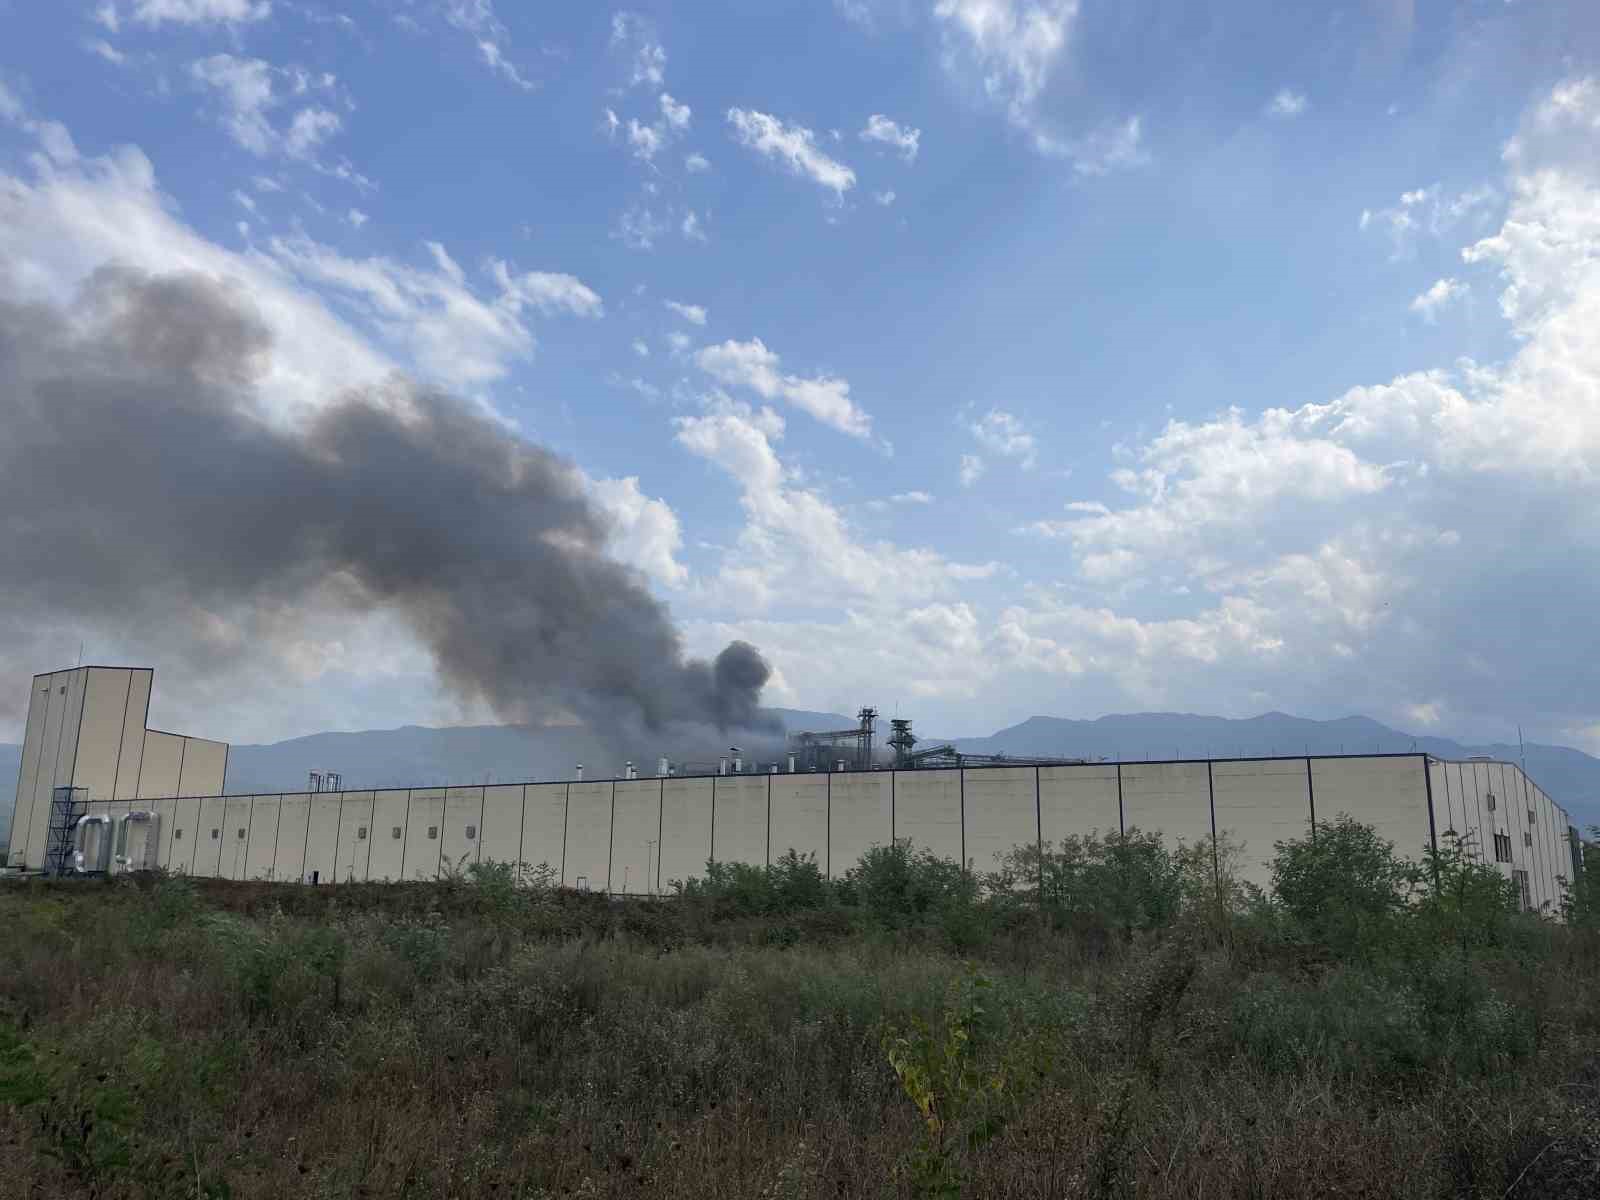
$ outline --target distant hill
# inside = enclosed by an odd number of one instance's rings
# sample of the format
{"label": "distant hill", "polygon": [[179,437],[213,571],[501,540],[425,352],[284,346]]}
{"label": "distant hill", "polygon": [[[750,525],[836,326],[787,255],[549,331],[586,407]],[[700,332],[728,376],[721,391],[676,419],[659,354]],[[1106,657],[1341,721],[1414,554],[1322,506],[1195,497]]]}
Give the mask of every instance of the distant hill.
{"label": "distant hill", "polygon": [[[444,728],[409,726],[400,729],[321,733],[272,744],[234,746],[229,757],[228,791],[273,791],[305,788],[309,769],[340,771],[346,787],[417,786],[569,778],[580,761],[593,777],[618,774],[630,754],[643,775],[655,772],[656,755],[664,749],[676,758],[713,762],[727,739],[708,730],[692,738],[621,750],[583,727],[476,726]],[[1518,747],[1502,743],[1476,745],[1400,732],[1361,716],[1318,722],[1275,712],[1244,720],[1175,713],[1125,714],[1084,721],[1038,716],[985,737],[923,738],[924,746],[950,739],[963,752],[1096,758],[1146,759],[1422,751],[1449,759],[1485,754],[1515,762]],[[1583,826],[1600,823],[1600,760],[1572,748],[1531,743],[1526,746],[1527,771]],[[20,747],[0,744],[0,845],[9,834],[12,800],[20,765]],[[854,725],[853,716],[774,708],[786,730],[839,729]],[[756,736],[745,749],[775,755],[777,743]]]}

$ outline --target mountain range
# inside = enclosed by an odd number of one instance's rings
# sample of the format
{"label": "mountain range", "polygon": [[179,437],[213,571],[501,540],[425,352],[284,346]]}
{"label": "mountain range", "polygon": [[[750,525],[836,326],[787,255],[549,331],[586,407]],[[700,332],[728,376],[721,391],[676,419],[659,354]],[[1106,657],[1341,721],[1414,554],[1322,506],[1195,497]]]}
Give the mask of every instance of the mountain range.
{"label": "mountain range", "polygon": [[[1037,716],[984,737],[921,738],[923,748],[949,742],[965,753],[1121,759],[1125,760],[1418,751],[1453,760],[1480,754],[1525,763],[1529,774],[1566,809],[1580,828],[1600,823],[1600,759],[1568,747],[1540,744],[1464,744],[1450,739],[1403,733],[1363,716],[1320,721],[1274,712],[1244,720],[1176,713],[1119,714],[1086,721]],[[304,789],[309,770],[338,770],[347,789],[570,778],[578,762],[586,763],[591,777],[620,776],[622,764],[605,738],[582,726],[473,726],[438,728],[407,726],[399,729],[319,733],[272,744],[232,746],[226,786],[230,792]],[[7,841],[20,762],[20,746],[0,743],[0,845]],[[840,714],[771,709],[787,731],[849,728],[855,719]],[[721,746],[707,734],[696,738],[687,755],[713,762]],[[642,775],[655,772],[655,759],[642,752],[635,761]],[[683,745],[663,746],[677,758],[686,756]],[[763,739],[762,749],[769,750],[777,743]]]}

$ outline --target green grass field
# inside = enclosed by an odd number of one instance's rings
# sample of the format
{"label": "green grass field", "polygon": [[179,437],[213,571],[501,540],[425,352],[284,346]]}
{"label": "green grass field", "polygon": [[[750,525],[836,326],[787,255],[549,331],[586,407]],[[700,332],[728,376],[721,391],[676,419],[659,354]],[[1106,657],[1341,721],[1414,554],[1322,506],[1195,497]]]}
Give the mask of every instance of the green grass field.
{"label": "green grass field", "polygon": [[1448,852],[1413,870],[1360,825],[1340,824],[1280,849],[1273,893],[1213,883],[1209,844],[1171,855],[1142,835],[1023,853],[986,878],[902,847],[879,851],[842,882],[793,857],[771,869],[723,866],[670,901],[608,901],[481,869],[446,884],[310,887],[152,879],[0,886],[0,1197],[1072,1197],[1600,1197],[1600,922],[1583,886],[1573,892],[1568,924],[1519,913],[1499,878]]}

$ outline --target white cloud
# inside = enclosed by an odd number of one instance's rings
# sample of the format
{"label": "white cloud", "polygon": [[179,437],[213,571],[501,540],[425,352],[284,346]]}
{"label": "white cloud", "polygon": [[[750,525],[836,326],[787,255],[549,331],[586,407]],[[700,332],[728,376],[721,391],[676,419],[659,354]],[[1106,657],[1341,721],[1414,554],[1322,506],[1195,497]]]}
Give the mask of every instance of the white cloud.
{"label": "white cloud", "polygon": [[784,399],[840,432],[865,440],[872,438],[871,419],[850,397],[850,386],[844,379],[825,375],[809,378],[780,372],[780,357],[756,338],[747,342],[729,341],[701,349],[696,356],[696,364],[704,371],[725,385],[748,387],[766,400]]}
{"label": "white cloud", "polygon": [[126,55],[114,47],[104,39],[92,39],[85,43],[85,49],[89,52],[112,64],[121,65],[126,61]]}
{"label": "white cloud", "polygon": [[637,14],[619,11],[612,18],[611,46],[628,54],[630,71],[629,87],[648,84],[657,88],[663,83],[666,58],[665,50],[654,37],[647,22]]}
{"label": "white cloud", "polygon": [[237,203],[248,211],[253,214],[257,213],[257,208],[255,200],[247,194],[236,189],[233,193],[233,197]]}
{"label": "white cloud", "polygon": [[689,241],[700,242],[705,242],[707,237],[701,225],[698,215],[692,210],[687,210],[680,224],[680,230],[684,238]]}
{"label": "white cloud", "polygon": [[668,230],[666,224],[645,206],[636,205],[631,207],[620,216],[618,226],[612,235],[630,249],[641,250],[653,250],[655,239]]}
{"label": "white cloud", "polygon": [[[205,25],[212,24],[242,24],[262,21],[271,15],[271,4],[266,0],[132,0],[131,16],[134,21],[152,28],[165,24]],[[97,9],[97,20],[114,31],[118,28],[117,10],[109,2]]]}
{"label": "white cloud", "polygon": [[1467,293],[1470,287],[1453,278],[1440,278],[1429,288],[1414,298],[1409,305],[1410,311],[1418,314],[1431,324],[1436,321],[1439,310]]}
{"label": "white cloud", "polygon": [[652,126],[643,125],[635,119],[630,118],[627,124],[628,140],[635,156],[642,161],[650,162],[661,147],[664,140],[662,133]]}
{"label": "white cloud", "polygon": [[632,348],[636,355],[642,358],[648,358],[650,355],[649,347],[645,342],[639,339],[634,339],[631,344]]}
{"label": "white cloud", "polygon": [[1034,144],[1040,153],[1069,160],[1077,174],[1094,177],[1102,176],[1116,170],[1137,168],[1148,164],[1151,158],[1142,146],[1142,119],[1136,115],[1123,120],[1103,126],[1082,137],[1062,138],[1039,131],[1034,132]]}
{"label": "white cloud", "polygon": [[994,454],[1016,459],[1025,470],[1033,469],[1037,461],[1037,443],[1034,435],[1028,432],[1016,416],[994,407],[978,419],[968,424],[968,429],[984,448]]}
{"label": "white cloud", "polygon": [[893,204],[896,198],[896,193],[892,190],[886,190],[886,191],[874,193],[874,201],[881,206],[887,207]]}
{"label": "white cloud", "polygon": [[283,146],[285,153],[294,158],[307,158],[323,141],[341,129],[341,120],[335,113],[323,108],[305,108],[296,113],[283,137]]}
{"label": "white cloud", "polygon": [[672,331],[665,335],[664,339],[668,345],[670,350],[675,357],[683,355],[688,349],[692,342],[688,335],[680,331]]}
{"label": "white cloud", "polygon": [[[300,108],[281,131],[273,125],[268,114],[283,104],[287,95],[300,95],[314,89],[329,90],[336,84],[333,76],[325,74],[315,79],[296,68],[279,69],[260,59],[239,58],[228,54],[215,54],[189,64],[190,78],[216,95],[222,106],[222,125],[236,143],[253,154],[263,157],[279,154],[316,165],[314,151],[343,126],[340,117],[329,109],[313,105]],[[364,183],[365,179],[345,166],[318,168],[328,173]],[[287,92],[278,91],[275,80],[287,81]]]}
{"label": "white cloud", "polygon": [[257,175],[252,177],[252,185],[258,192],[269,193],[281,193],[284,189],[282,184],[269,176]]}
{"label": "white cloud", "polygon": [[1403,192],[1395,205],[1375,210],[1363,210],[1357,224],[1362,232],[1375,229],[1387,232],[1393,245],[1393,259],[1405,258],[1413,252],[1418,239],[1424,235],[1435,238],[1451,235],[1461,227],[1482,228],[1489,219],[1491,210],[1500,197],[1494,188],[1485,185],[1447,197],[1438,184]]}
{"label": "white cloud", "polygon": [[641,492],[637,476],[616,479],[587,479],[588,494],[597,502],[610,523],[607,550],[621,561],[637,568],[656,581],[670,588],[682,588],[689,580],[689,570],[675,558],[682,545],[681,523],[672,508],[663,500],[646,496]]}
{"label": "white cloud", "polygon": [[663,300],[664,306],[685,320],[697,326],[704,326],[707,321],[707,311],[703,306],[678,302],[670,300]]}
{"label": "white cloud", "polygon": [[1065,49],[1079,8],[1075,0],[937,0],[933,14],[944,26],[947,66],[956,71],[975,70],[987,95],[1006,104],[1016,118],[1023,119],[1044,88],[1054,65]]}
{"label": "white cloud", "polygon": [[907,126],[903,126],[881,114],[872,114],[858,136],[862,141],[880,143],[898,151],[907,163],[914,162],[918,154],[921,130]]}
{"label": "white cloud", "polygon": [[708,159],[697,151],[688,155],[685,160],[685,169],[691,173],[698,173],[708,171],[711,165]]}
{"label": "white cloud", "polygon": [[347,222],[355,228],[359,229],[366,223],[369,218],[367,214],[358,209],[352,207],[348,211],[346,217]]}
{"label": "white cloud", "polygon": [[1307,98],[1303,95],[1285,87],[1277,92],[1264,108],[1267,115],[1282,119],[1293,119],[1303,114],[1308,106]]}
{"label": "white cloud", "polygon": [[678,132],[687,131],[691,117],[691,109],[689,105],[676,102],[670,94],[664,92],[658,97],[663,118],[669,127]]}
{"label": "white cloud", "polygon": [[120,19],[115,6],[110,0],[104,0],[95,10],[93,17],[94,21],[114,33],[120,31]]}
{"label": "white cloud", "polygon": [[964,453],[960,458],[959,473],[959,480],[962,487],[969,488],[981,479],[986,470],[986,464],[981,457]]}
{"label": "white cloud", "polygon": [[816,147],[813,131],[798,125],[789,125],[768,114],[731,107],[726,118],[740,144],[784,165],[794,174],[808,178],[833,193],[836,200],[855,185],[855,174],[851,169],[828,156]]}
{"label": "white cloud", "polygon": [[933,503],[934,497],[926,491],[915,490],[896,494],[889,498],[891,503],[898,504],[904,504],[927,505]]}
{"label": "white cloud", "polygon": [[496,14],[491,0],[444,0],[444,15],[450,25],[460,30],[473,40],[484,63],[495,73],[523,90],[531,90],[537,85],[525,77],[506,55],[508,32]]}

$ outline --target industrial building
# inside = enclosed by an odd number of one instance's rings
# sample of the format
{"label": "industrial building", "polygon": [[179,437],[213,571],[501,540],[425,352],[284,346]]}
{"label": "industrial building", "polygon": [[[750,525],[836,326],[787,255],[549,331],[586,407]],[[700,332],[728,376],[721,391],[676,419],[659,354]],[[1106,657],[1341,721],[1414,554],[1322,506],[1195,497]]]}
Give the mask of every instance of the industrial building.
{"label": "industrial building", "polygon": [[[812,855],[830,877],[841,876],[871,847],[900,840],[987,871],[1012,848],[1138,828],[1190,843],[1221,834],[1240,849],[1239,876],[1265,885],[1274,841],[1301,836],[1344,813],[1373,827],[1411,857],[1456,831],[1519,887],[1525,907],[1554,910],[1576,869],[1577,838],[1566,813],[1513,762],[1444,761],[1422,753],[1126,762],[970,760],[945,746],[918,756],[907,724],[894,751],[900,766],[871,766],[861,729],[849,757],[827,751],[832,769],[807,770],[793,758],[757,770],[734,755],[705,775],[677,775],[663,759],[656,777],[640,778],[630,764],[619,778],[499,785],[227,795],[223,786],[227,746],[183,738],[174,768],[171,748],[143,728],[151,672],[87,668],[35,678],[19,793],[19,836],[11,863],[33,869],[96,871],[156,866],[200,876],[314,883],[429,880],[480,861],[546,867],[564,886],[629,895],[659,894],[703,871],[707,860],[767,864],[790,849]],[[845,743],[851,731],[835,731],[811,746]],[[141,759],[128,758],[129,738],[140,744]]]}

